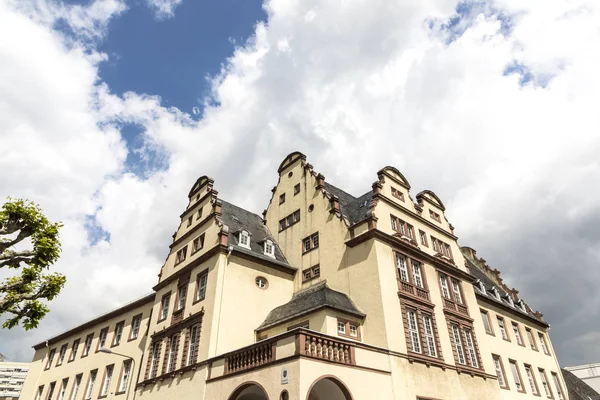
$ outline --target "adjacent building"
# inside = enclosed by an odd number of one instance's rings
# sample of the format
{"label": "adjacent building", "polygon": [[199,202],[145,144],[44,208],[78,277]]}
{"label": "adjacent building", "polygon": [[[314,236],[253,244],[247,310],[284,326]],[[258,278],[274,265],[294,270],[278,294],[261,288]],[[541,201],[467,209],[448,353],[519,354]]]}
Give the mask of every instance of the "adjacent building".
{"label": "adjacent building", "polygon": [[25,381],[30,367],[30,363],[23,363],[6,361],[2,354],[0,354],[0,400],[15,400],[19,398]]}
{"label": "adjacent building", "polygon": [[566,367],[565,369],[580,379],[588,385],[597,392],[600,392],[600,363],[594,363],[592,364],[588,364],[570,367]]}
{"label": "adjacent building", "polygon": [[221,199],[211,178],[203,176],[194,183],[151,295],[35,346],[33,366],[23,392],[29,400],[81,400],[106,398],[263,400],[436,399],[490,400],[536,398],[568,399],[543,316],[529,307],[471,248],[460,248],[453,226],[446,220],[444,203],[432,190],[421,191],[413,198],[408,180],[394,166],[378,170],[376,180],[367,192],[357,198],[330,184],[298,151],[282,160],[269,204],[261,217]]}

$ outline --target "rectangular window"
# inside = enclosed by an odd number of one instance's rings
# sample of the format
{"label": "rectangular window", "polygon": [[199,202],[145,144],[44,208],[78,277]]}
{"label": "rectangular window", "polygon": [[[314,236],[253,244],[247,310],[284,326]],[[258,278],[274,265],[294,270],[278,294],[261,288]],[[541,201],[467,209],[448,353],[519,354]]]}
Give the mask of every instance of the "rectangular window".
{"label": "rectangular window", "polygon": [[517,323],[513,322],[512,321],[512,326],[513,330],[516,340],[519,345],[524,346],[524,344],[521,336],[519,327]]}
{"label": "rectangular window", "polygon": [[432,317],[427,314],[422,314],[422,319],[425,337],[426,350],[428,355],[433,357],[437,357],[437,351],[435,341],[434,331]]}
{"label": "rectangular window", "polygon": [[188,351],[187,355],[188,359],[186,365],[190,365],[196,362],[196,355],[199,341],[200,329],[200,325],[194,325],[190,331],[190,338]]}
{"label": "rectangular window", "polygon": [[470,329],[465,328],[464,330],[465,340],[467,350],[469,358],[469,362],[471,366],[475,368],[479,368],[477,356],[475,348],[474,339],[472,332]]}
{"label": "rectangular window", "polygon": [[338,333],[341,334],[345,334],[346,332],[346,324],[343,322],[338,321]]}
{"label": "rectangular window", "polygon": [[409,281],[408,274],[406,258],[405,256],[399,253],[396,253],[396,264],[398,272],[398,275],[400,279],[407,282]]}
{"label": "rectangular window", "polygon": [[284,193],[280,195],[279,198],[279,205],[280,205],[284,203],[285,203],[285,193]]}
{"label": "rectangular window", "polygon": [[440,252],[439,248],[438,241],[435,237],[431,236],[432,247],[434,251],[439,253]]}
{"label": "rectangular window", "polygon": [[416,312],[412,310],[407,310],[406,314],[407,318],[407,322],[410,339],[411,350],[414,352],[421,353],[421,347],[417,323]]}
{"label": "rectangular window", "polygon": [[189,216],[191,217],[188,217],[187,223],[187,227],[190,227],[192,224],[193,220],[193,216]]}
{"label": "rectangular window", "polygon": [[199,273],[197,277],[197,282],[196,284],[197,288],[196,290],[195,303],[204,299],[206,295],[207,287],[208,269],[206,271]]}
{"label": "rectangular window", "polygon": [[550,355],[547,344],[545,338],[544,334],[538,332],[538,336],[540,341],[540,345],[542,349],[545,354]]}
{"label": "rectangular window", "polygon": [[61,365],[63,363],[66,353],[68,346],[68,344],[63,344],[61,347],[59,354],[59,356],[57,362],[57,366]]}
{"label": "rectangular window", "polygon": [[318,264],[314,266],[303,271],[303,283],[307,282],[311,280],[320,276],[320,267]]}
{"label": "rectangular window", "polygon": [[526,373],[530,386],[531,390],[534,395],[539,395],[538,387],[535,378],[533,371],[530,365],[524,365]]}
{"label": "rectangular window", "polygon": [[176,362],[178,346],[179,338],[179,334],[175,334],[171,337],[169,345],[169,352],[167,366],[167,373],[173,371],[176,367]]}
{"label": "rectangular window", "polygon": [[430,216],[430,217],[438,222],[441,222],[441,218],[440,215],[432,210],[429,210]]}
{"label": "rectangular window", "polygon": [[547,380],[547,377],[544,369],[539,368],[538,370],[539,370],[540,377],[545,394],[547,398],[553,398],[553,396]]}
{"label": "rectangular window", "polygon": [[427,238],[425,231],[419,230],[419,235],[421,244],[427,247],[428,247]]}
{"label": "rectangular window", "polygon": [[57,400],[65,400],[65,394],[68,383],[68,378],[64,378],[62,381],[61,386]]}
{"label": "rectangular window", "polygon": [[200,250],[204,247],[205,234],[204,233],[202,234],[193,240],[192,247],[192,253],[194,253]]}
{"label": "rectangular window", "polygon": [[415,235],[414,234],[414,227],[412,225],[408,224],[406,224],[407,230],[407,235],[410,239],[414,239]]}
{"label": "rectangular window", "polygon": [[497,317],[497,320],[500,331],[503,339],[510,341],[508,334],[505,327],[504,319],[500,317]]}
{"label": "rectangular window", "polygon": [[400,191],[393,187],[391,187],[391,191],[392,195],[393,196],[397,198],[402,201],[404,201],[404,194]]}
{"label": "rectangular window", "polygon": [[318,232],[317,232],[308,237],[303,239],[302,241],[303,245],[303,253],[305,253],[319,247],[319,241]]}
{"label": "rectangular window", "polygon": [[106,396],[108,393],[110,386],[111,381],[112,379],[112,375],[114,367],[114,365],[110,365],[106,367],[104,378],[100,393],[100,396]]}
{"label": "rectangular window", "polygon": [[40,385],[38,388],[37,393],[35,399],[36,400],[41,400],[43,392],[44,386],[45,385]]}
{"label": "rectangular window", "polygon": [[120,344],[124,327],[124,325],[125,321],[120,321],[122,322],[117,323],[115,329],[114,337],[112,346],[117,346]]}
{"label": "rectangular window", "polygon": [[170,301],[170,293],[166,293],[162,298],[161,303],[161,308],[159,318],[159,322],[167,318]]}
{"label": "rectangular window", "polygon": [[76,400],[78,395],[79,389],[81,385],[82,378],[82,374],[78,374],[77,376],[76,374],[75,380],[71,393],[70,400]]}
{"label": "rectangular window", "polygon": [[444,273],[439,273],[440,286],[442,291],[442,294],[444,298],[449,299],[451,298],[448,286],[447,277]]}
{"label": "rectangular window", "polygon": [[108,333],[108,327],[105,327],[100,331],[98,345],[96,351],[97,353],[101,348],[105,347]]}
{"label": "rectangular window", "polygon": [[500,356],[494,354],[492,355],[493,357],[494,365],[499,384],[501,388],[508,389],[507,381],[506,380],[502,363]]}
{"label": "rectangular window", "polygon": [[71,352],[69,358],[69,362],[74,360],[76,356],[78,349],[78,347],[80,343],[80,339],[76,339],[73,343],[71,350]]}
{"label": "rectangular window", "polygon": [[459,363],[465,365],[466,363],[464,351],[462,344],[462,341],[460,335],[460,331],[459,326],[455,324],[451,324],[451,326],[452,336],[454,341],[454,345],[457,357]]}
{"label": "rectangular window", "polygon": [[461,294],[460,285],[458,280],[453,278],[451,280],[454,295],[454,299],[457,303],[462,304],[463,302]]}
{"label": "rectangular window", "polygon": [[296,210],[296,211],[279,221],[279,230],[280,232],[286,229],[299,222],[300,220],[300,210]]}
{"label": "rectangular window", "polygon": [[94,370],[90,372],[90,374],[85,394],[84,399],[87,400],[91,399],[92,397],[93,388],[96,380],[97,374],[97,370]]}
{"label": "rectangular window", "polygon": [[396,217],[392,216],[390,216],[391,218],[391,224],[392,230],[397,231],[397,226]]}
{"label": "rectangular window", "polygon": [[185,306],[186,299],[187,295],[187,282],[186,284],[179,287],[178,292],[177,310],[182,310]]}
{"label": "rectangular window", "polygon": [[561,385],[557,374],[553,372],[551,373],[555,387],[557,394],[559,400],[564,400],[564,397]]}
{"label": "rectangular window", "polygon": [[46,397],[47,400],[51,400],[53,396],[56,384],[56,382],[52,382],[51,384],[50,382],[49,390]]}
{"label": "rectangular window", "polygon": [[482,319],[486,333],[493,335],[493,333],[490,321],[488,312],[480,309],[480,311]]}
{"label": "rectangular window", "polygon": [[187,253],[187,245],[177,251],[176,256],[175,265],[177,265],[184,261],[185,261]]}
{"label": "rectangular window", "polygon": [[338,319],[337,321],[338,331],[338,335],[352,338],[356,340],[360,340],[360,334],[359,325],[355,322],[347,320]]}
{"label": "rectangular window", "polygon": [[158,369],[158,365],[160,354],[160,342],[157,342],[152,345],[150,374],[149,377],[152,378],[156,377]]}
{"label": "rectangular window", "polygon": [[134,316],[132,320],[131,327],[130,340],[133,340],[138,338],[140,328],[141,324],[142,314],[141,314]]}
{"label": "rectangular window", "polygon": [[120,382],[118,388],[118,393],[122,393],[126,391],[130,377],[131,373],[132,361],[130,360],[125,360],[123,363],[122,372]]}
{"label": "rectangular window", "polygon": [[411,264],[413,275],[414,285],[420,288],[424,288],[423,279],[422,280],[421,269],[421,264],[411,259]]}
{"label": "rectangular window", "polygon": [[358,335],[358,330],[357,326],[353,325],[350,325],[350,335],[354,337],[357,337]]}
{"label": "rectangular window", "polygon": [[46,370],[50,368],[52,364],[56,351],[56,349],[51,349],[49,353],[48,359],[45,368]]}
{"label": "rectangular window", "polygon": [[537,351],[537,346],[532,332],[531,329],[527,328],[526,327],[526,332],[529,342],[531,349]]}
{"label": "rectangular window", "polygon": [[88,355],[91,348],[93,338],[94,334],[92,333],[88,335],[87,334],[84,347],[82,357],[86,357]]}
{"label": "rectangular window", "polygon": [[204,208],[200,207],[197,212],[196,219],[199,220],[200,220],[202,216],[203,209]]}
{"label": "rectangular window", "polygon": [[294,187],[294,195],[296,195],[300,193],[300,184],[296,184]]}
{"label": "rectangular window", "polygon": [[524,392],[525,391],[521,381],[521,377],[515,360],[509,360],[511,370],[515,384],[516,389],[520,392]]}

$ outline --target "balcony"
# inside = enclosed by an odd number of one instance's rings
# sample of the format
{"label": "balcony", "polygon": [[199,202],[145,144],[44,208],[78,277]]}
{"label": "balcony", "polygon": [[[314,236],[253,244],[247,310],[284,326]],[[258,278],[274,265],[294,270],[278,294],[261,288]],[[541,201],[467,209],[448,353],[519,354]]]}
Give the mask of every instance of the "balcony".
{"label": "balcony", "polygon": [[401,280],[397,280],[398,282],[399,288],[401,292],[406,293],[412,296],[425,300],[429,302],[430,300],[429,293],[426,289],[418,287],[408,282]]}
{"label": "balcony", "polygon": [[469,316],[468,308],[464,305],[459,303],[455,303],[455,302],[449,299],[445,298],[443,298],[444,304],[444,308],[451,311],[464,315]]}

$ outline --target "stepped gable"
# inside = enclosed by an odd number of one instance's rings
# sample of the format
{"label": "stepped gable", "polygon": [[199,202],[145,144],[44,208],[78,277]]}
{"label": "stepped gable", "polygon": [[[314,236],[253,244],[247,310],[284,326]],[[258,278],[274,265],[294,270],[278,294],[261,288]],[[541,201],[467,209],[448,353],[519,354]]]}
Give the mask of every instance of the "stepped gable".
{"label": "stepped gable", "polygon": [[600,394],[575,375],[569,371],[564,369],[561,369],[562,374],[565,382],[570,400],[600,400]]}
{"label": "stepped gable", "polygon": [[256,330],[262,330],[280,323],[306,314],[313,311],[323,308],[330,308],[356,316],[363,319],[366,315],[358,310],[353,301],[345,294],[334,290],[328,287],[325,281],[306,289],[295,293],[289,302],[274,309],[270,312],[264,321]]}
{"label": "stepped gable", "polygon": [[[496,269],[492,269],[487,265],[485,260],[481,258],[477,258],[475,250],[468,247],[461,247],[461,251],[464,255],[465,263],[469,271],[476,279],[473,285],[476,290],[476,293],[482,295],[495,302],[511,308],[515,311],[535,319],[544,325],[548,325],[543,319],[543,315],[539,311],[535,311],[519,297],[518,292],[515,288],[511,289],[505,284],[500,276],[500,271]],[[491,291],[494,286],[499,293],[500,299],[499,301]],[[525,311],[517,305],[520,300],[524,304]],[[478,285],[478,281],[483,284],[485,291],[482,291]],[[513,300],[513,305],[510,304],[508,300],[510,296]]]}
{"label": "stepped gable", "polygon": [[272,241],[275,248],[275,259],[292,269],[274,238],[264,223],[262,218],[256,214],[250,212],[228,202],[222,200],[222,213],[221,217],[223,224],[229,228],[230,235],[229,238],[229,244],[236,246],[237,250],[244,251],[249,251],[244,247],[239,246],[238,237],[237,233],[242,230],[248,231],[250,235],[250,250],[254,255],[265,258],[272,261],[271,257],[264,255],[264,250],[263,242],[268,239]]}

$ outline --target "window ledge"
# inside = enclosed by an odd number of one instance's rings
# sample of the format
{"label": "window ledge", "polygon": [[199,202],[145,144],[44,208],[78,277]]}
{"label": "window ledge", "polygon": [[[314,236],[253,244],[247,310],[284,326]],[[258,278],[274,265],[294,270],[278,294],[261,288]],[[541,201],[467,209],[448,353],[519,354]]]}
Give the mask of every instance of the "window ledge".
{"label": "window ledge", "polygon": [[204,297],[197,299],[193,301],[192,305],[194,305],[205,300],[205,295]]}
{"label": "window ledge", "polygon": [[312,247],[311,249],[304,251],[303,251],[302,255],[308,254],[309,253],[319,248],[318,246],[316,247]]}

